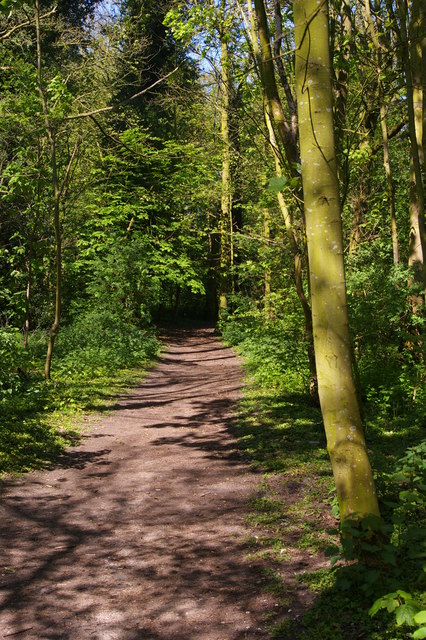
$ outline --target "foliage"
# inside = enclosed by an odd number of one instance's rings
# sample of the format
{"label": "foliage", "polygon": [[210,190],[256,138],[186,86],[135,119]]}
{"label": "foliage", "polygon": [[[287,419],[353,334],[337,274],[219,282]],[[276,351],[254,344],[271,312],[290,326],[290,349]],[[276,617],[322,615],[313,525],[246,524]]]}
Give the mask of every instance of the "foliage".
{"label": "foliage", "polygon": [[[233,75],[230,118],[233,212],[224,246],[228,254],[229,308],[220,328],[225,339],[244,356],[251,385],[242,403],[238,435],[247,457],[268,476],[252,505],[251,524],[258,531],[250,550],[280,563],[288,556],[284,540],[291,539],[300,552],[320,553],[329,546],[335,567],[299,577],[319,598],[300,623],[282,622],[273,632],[277,638],[400,640],[408,632],[383,610],[390,606],[402,621],[410,601],[423,606],[425,493],[425,447],[422,432],[426,410],[424,287],[408,264],[411,227],[409,193],[410,150],[406,121],[408,97],[404,67],[402,15],[394,3],[375,2],[371,15],[381,43],[381,71],[378,75],[376,49],[366,25],[363,3],[331,3],[330,18],[339,164],[349,312],[365,419],[365,429],[381,506],[382,520],[347,521],[340,531],[321,526],[319,514],[330,513],[332,482],[319,411],[308,402],[309,374],[305,325],[294,284],[294,255],[276,198],[280,193],[287,203],[302,265],[302,285],[309,300],[300,178],[284,167],[278,176],[265,122],[263,88],[242,14],[248,19],[247,6],[216,2],[178,3],[133,0],[115,5],[63,0],[41,20],[42,78],[55,137],[61,194],[60,211],[63,270],[63,311],[50,385],[42,382],[41,371],[56,282],[52,212],[52,165],[37,81],[37,66],[32,7],[16,0],[0,1],[0,399],[0,470],[16,472],[43,466],[79,436],[74,417],[107,407],[108,397],[136,378],[159,349],[151,322],[204,316],[215,322],[220,256],[218,216],[221,206],[221,147],[218,117],[220,86],[218,33],[228,45]],[[279,72],[281,100],[294,90],[294,48],[292,8],[284,6],[283,56],[274,54],[274,64],[283,63],[287,82]],[[399,264],[393,263],[389,216],[389,182],[384,171],[380,100],[384,100],[400,254]],[[279,25],[269,3],[269,26],[273,42]],[[304,498],[291,503],[291,487],[303,488]],[[374,600],[379,603],[372,619],[366,615]],[[275,588],[279,590],[279,572],[271,568]],[[29,349],[23,349],[24,334],[29,325]],[[407,4],[409,29],[412,6]],[[280,159],[286,154],[278,141]]]}
{"label": "foliage", "polygon": [[92,310],[80,315],[76,323],[68,325],[61,336],[61,343],[56,353],[55,374],[50,385],[44,382],[41,374],[46,338],[43,333],[35,332],[31,335],[29,349],[24,351],[21,336],[15,332],[2,330],[0,334],[2,359],[0,407],[2,418],[0,424],[0,473],[19,473],[44,466],[54,461],[64,448],[78,442],[82,425],[88,420],[87,413],[108,409],[115,395],[122,392],[125,387],[141,380],[147,366],[158,353],[159,343],[152,331],[142,331],[114,314]]}
{"label": "foliage", "polygon": [[126,318],[114,311],[95,307],[86,311],[80,310],[71,323],[65,327],[58,338],[57,351],[59,361],[56,367],[59,375],[64,379],[73,378],[77,375],[80,380],[111,374],[122,367],[133,367],[149,360],[155,355],[157,348],[157,343],[151,331],[144,331],[131,323],[130,318]]}
{"label": "foliage", "polygon": [[385,609],[390,613],[394,612],[397,626],[406,625],[411,627],[418,626],[419,628],[412,634],[411,638],[426,638],[426,609],[421,610],[420,606],[409,593],[399,589],[396,591],[385,595],[375,601],[369,612],[370,617],[376,615],[379,610]]}
{"label": "foliage", "polygon": [[1,363],[0,374],[0,400],[6,397],[21,391],[24,381],[24,374],[21,367],[24,366],[24,355],[22,352],[22,340],[17,328],[0,329],[0,359]]}
{"label": "foliage", "polygon": [[[390,412],[387,403],[366,403],[368,445],[371,450],[383,519],[374,518],[347,520],[342,527],[321,528],[317,514],[310,528],[310,513],[319,514],[318,501],[326,510],[333,501],[331,474],[318,412],[313,408],[308,409],[303,385],[286,384],[285,369],[278,369],[269,349],[266,359],[263,344],[270,344],[271,330],[261,311],[240,305],[239,310],[223,326],[223,334],[244,355],[250,382],[241,406],[237,435],[252,464],[266,474],[251,505],[249,522],[257,534],[250,539],[249,552],[252,557],[261,557],[275,567],[285,564],[293,546],[331,556],[333,566],[310,574],[300,574],[298,579],[318,594],[317,604],[297,622],[288,618],[271,627],[273,637],[306,640],[328,638],[355,638],[362,632],[372,639],[406,639],[406,628],[379,612],[372,618],[367,614],[373,601],[400,590],[410,593],[420,609],[423,601],[425,546],[425,493],[424,444],[421,440],[424,414],[421,396],[409,406],[402,404]],[[293,504],[286,491],[286,485],[296,491],[298,485],[303,486],[304,499]],[[283,341],[283,324],[275,323],[276,335],[281,337],[273,345],[278,350]],[[280,352],[280,363],[286,360]],[[398,615],[401,621],[404,609]]]}
{"label": "foliage", "polygon": [[243,353],[249,370],[259,382],[280,392],[284,391],[299,392],[307,389],[309,384],[309,373],[306,352],[305,336],[300,316],[296,311],[290,313],[290,306],[294,301],[288,300],[285,316],[281,316],[281,302],[276,298],[276,309],[271,311],[272,318],[265,321],[265,314],[263,310],[255,307],[249,299],[239,298],[237,302],[238,306],[235,312],[221,327],[224,339]]}

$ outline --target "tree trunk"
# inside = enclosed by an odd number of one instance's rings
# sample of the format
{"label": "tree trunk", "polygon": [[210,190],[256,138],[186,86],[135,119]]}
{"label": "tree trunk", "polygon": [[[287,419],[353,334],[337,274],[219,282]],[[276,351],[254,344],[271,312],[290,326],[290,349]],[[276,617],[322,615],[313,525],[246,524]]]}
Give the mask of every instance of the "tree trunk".
{"label": "tree trunk", "polygon": [[[303,311],[305,324],[305,332],[307,343],[307,352],[309,364],[310,375],[309,390],[310,396],[313,402],[318,403],[317,377],[313,339],[312,317],[311,308],[305,293],[303,283],[303,272],[302,263],[303,247],[300,247],[296,235],[294,228],[293,219],[285,201],[284,194],[280,191],[277,195],[278,203],[282,214],[291,251],[293,255],[294,267],[294,278],[297,295]],[[269,111],[269,105],[265,103],[265,118],[267,126],[270,146],[275,160],[276,175],[280,178],[283,174],[281,160]]]}
{"label": "tree trunk", "polygon": [[25,294],[25,306],[24,329],[24,350],[28,349],[30,328],[30,308],[31,297],[32,275],[33,248],[35,231],[35,222],[34,227],[30,232],[28,252],[27,265],[27,280]]}
{"label": "tree trunk", "polygon": [[298,175],[297,164],[299,159],[298,154],[296,138],[296,133],[287,121],[280,98],[276,81],[271,48],[270,39],[264,0],[254,0],[256,13],[260,44],[260,49],[261,77],[264,91],[268,101],[270,110],[282,144],[291,174]]}
{"label": "tree trunk", "polygon": [[50,332],[45,364],[45,379],[49,381],[51,373],[51,365],[55,341],[59,331],[61,315],[62,285],[62,242],[60,220],[60,190],[57,167],[56,156],[56,145],[55,134],[49,117],[46,97],[42,80],[42,62],[40,28],[40,13],[39,0],[35,0],[35,14],[36,30],[37,52],[37,81],[40,99],[42,105],[45,127],[50,146],[52,178],[53,202],[55,242],[56,266],[55,309],[54,319]]}
{"label": "tree trunk", "polygon": [[336,485],[341,521],[351,516],[362,517],[368,514],[380,515],[363,431],[359,406],[353,376],[343,256],[343,243],[333,125],[333,104],[328,33],[328,4],[317,4],[316,0],[294,0],[295,41],[296,47],[296,77],[303,186],[305,207],[310,275],[312,311],[319,394],[329,453]]}
{"label": "tree trunk", "polygon": [[29,337],[30,327],[30,297],[31,293],[32,271],[32,259],[31,252],[28,259],[27,274],[27,281],[25,295],[25,308],[24,331],[24,349],[28,348]]}
{"label": "tree trunk", "polygon": [[229,56],[227,41],[223,35],[221,41],[221,126],[222,148],[222,183],[221,210],[219,222],[220,240],[221,245],[220,252],[219,279],[219,319],[222,318],[228,307],[229,269],[230,233],[230,229],[232,225],[232,203],[231,180],[230,138],[229,125],[230,93]]}
{"label": "tree trunk", "polygon": [[424,196],[422,170],[423,156],[423,62],[422,40],[424,36],[423,23],[423,13],[421,9],[420,0],[413,0],[411,7],[411,18],[407,34],[407,6],[405,0],[398,0],[398,9],[400,21],[400,34],[402,61],[406,79],[408,118],[411,156],[410,161],[410,228],[409,251],[409,265],[413,267],[414,277],[426,289],[426,267],[425,263],[426,245],[424,214]]}
{"label": "tree trunk", "polygon": [[[271,306],[270,302],[271,288],[271,269],[268,260],[267,251],[265,251],[265,259],[264,282],[264,312],[265,320],[267,321],[271,320]],[[264,207],[263,212],[263,233],[265,244],[265,248],[269,248],[270,236],[270,213],[268,209]]]}
{"label": "tree trunk", "polygon": [[383,163],[387,180],[389,200],[389,206],[393,256],[393,261],[395,265],[399,263],[399,247],[397,225],[396,221],[395,200],[395,191],[390,160],[389,151],[388,131],[386,119],[386,109],[383,94],[383,88],[381,80],[379,78],[379,92],[381,128],[383,141]]}
{"label": "tree trunk", "polygon": [[370,4],[370,0],[364,0],[364,10],[366,26],[376,51],[377,73],[378,95],[380,110],[380,120],[383,143],[383,162],[388,188],[390,215],[393,256],[394,265],[399,263],[399,249],[395,207],[395,191],[392,174],[389,151],[389,140],[386,116],[386,109],[382,76],[383,72],[382,65],[382,47],[371,15]]}
{"label": "tree trunk", "polygon": [[292,139],[296,145],[297,135],[297,111],[296,102],[289,84],[285,68],[282,60],[281,53],[283,30],[280,0],[274,0],[275,30],[276,28],[274,43],[274,56],[281,84],[284,90],[291,120]]}

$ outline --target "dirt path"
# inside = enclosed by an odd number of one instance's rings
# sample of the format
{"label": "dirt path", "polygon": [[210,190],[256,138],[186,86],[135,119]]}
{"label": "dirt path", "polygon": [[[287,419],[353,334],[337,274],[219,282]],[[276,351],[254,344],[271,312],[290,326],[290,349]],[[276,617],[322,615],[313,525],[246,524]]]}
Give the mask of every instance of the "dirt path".
{"label": "dirt path", "polygon": [[236,640],[268,638],[263,616],[274,601],[261,593],[259,567],[249,563],[244,553],[245,519],[248,498],[259,479],[249,472],[228,432],[231,413],[241,389],[241,366],[231,351],[215,339],[211,330],[204,329],[177,333],[169,339],[170,348],[142,386],[120,400],[114,411],[86,435],[81,444],[64,455],[54,469],[5,484],[0,503],[0,638],[86,640]]}

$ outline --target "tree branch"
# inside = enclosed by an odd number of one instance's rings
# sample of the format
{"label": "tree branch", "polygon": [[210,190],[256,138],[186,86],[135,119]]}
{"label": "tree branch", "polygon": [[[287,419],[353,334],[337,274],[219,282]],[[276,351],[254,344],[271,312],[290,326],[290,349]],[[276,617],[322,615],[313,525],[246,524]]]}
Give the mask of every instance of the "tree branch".
{"label": "tree branch", "polygon": [[142,90],[131,96],[131,97],[116,104],[86,112],[78,114],[68,116],[65,120],[72,120],[85,117],[90,117],[96,115],[100,113],[108,112],[131,103],[134,100],[140,96],[148,92],[152,89],[157,85],[164,81],[172,75],[178,70],[179,66],[178,66],[170,72],[152,84],[148,87]]}
{"label": "tree branch", "polygon": [[94,123],[105,137],[111,140],[121,147],[123,147],[129,151],[134,155],[137,155],[143,157],[147,157],[144,155],[139,153],[135,150],[119,139],[107,132],[105,128],[101,124],[92,114],[87,115]]}
{"label": "tree branch", "polygon": [[[1,41],[11,36],[15,31],[25,27],[30,26],[33,24],[31,20],[29,18],[28,20],[13,27],[8,31],[7,31],[2,34],[0,34],[0,41]],[[41,15],[39,19],[41,20],[46,18],[56,12],[56,8],[55,6],[52,10],[45,14]]]}
{"label": "tree branch", "polygon": [[[396,136],[408,123],[408,117],[402,121],[397,124],[388,131],[388,139],[390,139]],[[383,141],[380,142],[375,144],[371,149],[371,154],[374,155],[383,148]]]}
{"label": "tree branch", "polygon": [[62,184],[60,191],[60,197],[62,197],[67,194],[68,186],[68,180],[71,168],[77,152],[79,144],[80,143],[76,142],[70,158],[64,173]]}

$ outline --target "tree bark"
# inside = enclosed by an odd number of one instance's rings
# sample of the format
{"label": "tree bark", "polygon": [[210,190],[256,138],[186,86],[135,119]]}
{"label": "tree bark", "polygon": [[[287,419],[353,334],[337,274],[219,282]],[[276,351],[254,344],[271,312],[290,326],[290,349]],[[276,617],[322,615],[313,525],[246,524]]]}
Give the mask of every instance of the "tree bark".
{"label": "tree bark", "polygon": [[426,245],[424,214],[424,191],[422,171],[423,153],[423,54],[422,40],[424,37],[423,14],[419,0],[412,0],[409,26],[407,25],[408,13],[408,8],[405,0],[398,0],[398,10],[400,21],[401,54],[406,80],[408,119],[411,157],[410,162],[410,227],[409,250],[409,265],[413,267],[414,277],[426,289],[426,267],[425,263]]}
{"label": "tree bark", "polygon": [[297,138],[297,111],[296,102],[290,86],[282,59],[281,54],[283,31],[281,9],[280,0],[274,0],[274,10],[276,30],[274,44],[274,55],[279,77],[286,96],[287,103],[291,120],[292,137],[295,145]]}
{"label": "tree bark", "polygon": [[45,379],[49,381],[51,374],[51,366],[55,341],[59,331],[61,315],[62,297],[62,243],[60,219],[60,197],[61,193],[58,176],[56,156],[56,146],[55,133],[49,116],[47,102],[42,79],[42,60],[40,26],[40,13],[39,0],[35,0],[35,14],[36,34],[37,56],[37,79],[38,89],[44,117],[45,127],[50,146],[50,154],[52,177],[53,204],[55,242],[56,274],[55,299],[55,308],[54,319],[50,332],[45,364]]}
{"label": "tree bark", "polygon": [[387,122],[386,117],[386,108],[382,76],[383,72],[382,63],[382,48],[372,17],[370,7],[370,0],[364,0],[364,11],[366,27],[369,33],[376,52],[378,97],[380,110],[380,120],[383,143],[383,162],[388,188],[390,216],[393,257],[394,264],[399,264],[399,248],[395,206],[395,191],[392,173],[389,151],[389,139]]}
{"label": "tree bark", "polygon": [[276,81],[271,48],[269,31],[265,7],[264,0],[254,0],[260,43],[260,49],[261,75],[264,91],[268,101],[270,110],[282,144],[289,167],[290,172],[293,176],[298,174],[297,166],[299,158],[297,146],[296,133],[287,121],[280,98]]}
{"label": "tree bark", "polygon": [[222,183],[221,210],[219,222],[220,244],[219,287],[219,320],[223,316],[228,307],[229,274],[228,274],[230,259],[230,237],[232,225],[232,205],[231,172],[229,115],[230,105],[230,90],[229,57],[228,47],[225,34],[220,37],[221,55],[221,123],[222,153]]}
{"label": "tree bark", "polygon": [[365,441],[353,373],[347,306],[343,254],[343,243],[333,124],[333,103],[328,35],[328,5],[323,2],[319,4],[314,0],[294,0],[295,41],[296,45],[296,80],[302,172],[309,258],[312,311],[319,394],[329,453],[336,485],[341,521],[353,516],[360,518],[369,514],[380,515]]}
{"label": "tree bark", "polygon": [[[284,197],[284,194],[280,191],[277,195],[278,204],[282,214],[291,251],[293,256],[294,268],[294,278],[297,295],[304,315],[305,329],[310,375],[309,390],[310,396],[313,402],[318,403],[317,377],[313,337],[312,317],[311,308],[308,300],[305,294],[303,283],[303,272],[302,263],[303,249],[297,239],[291,214]],[[267,126],[270,146],[275,160],[276,175],[280,178],[283,174],[281,160],[269,111],[268,104],[265,104],[265,118]]]}
{"label": "tree bark", "polygon": [[[265,320],[270,322],[271,318],[271,303],[270,299],[271,293],[271,275],[272,277],[271,269],[266,256],[265,262],[264,279],[264,312]],[[265,248],[269,247],[270,237],[270,213],[268,208],[263,208],[263,233],[265,244]]]}

